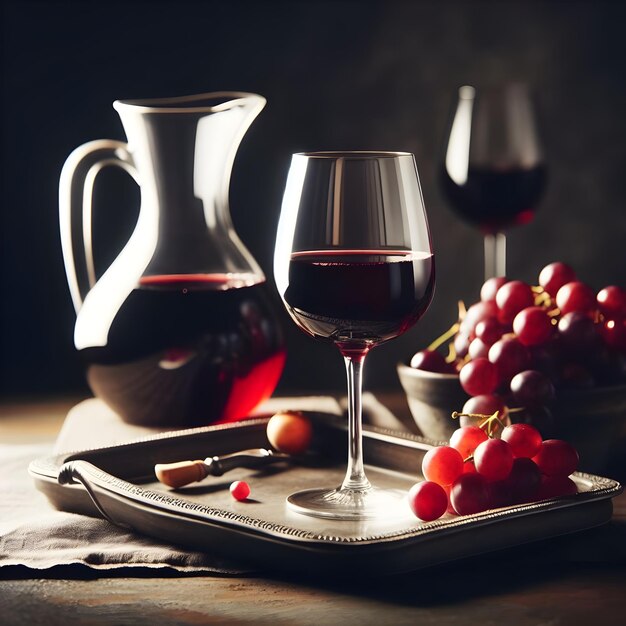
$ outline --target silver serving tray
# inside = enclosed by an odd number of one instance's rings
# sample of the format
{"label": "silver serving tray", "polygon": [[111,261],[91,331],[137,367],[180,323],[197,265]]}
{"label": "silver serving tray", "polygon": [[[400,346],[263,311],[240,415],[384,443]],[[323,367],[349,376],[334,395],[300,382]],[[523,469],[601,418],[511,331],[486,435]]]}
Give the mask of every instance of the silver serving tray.
{"label": "silver serving tray", "polygon": [[[404,518],[358,522],[318,519],[289,511],[284,503],[288,494],[303,488],[338,485],[343,478],[347,448],[345,422],[335,415],[311,414],[315,430],[313,451],[300,462],[287,462],[260,469],[240,469],[174,491],[157,482],[153,473],[154,464],[209,457],[249,448],[269,446],[265,433],[267,418],[249,420],[230,425],[206,427],[149,437],[132,443],[42,458],[32,462],[29,469],[36,485],[58,509],[104,518],[142,534],[198,550],[204,550],[269,570],[288,570],[301,572],[390,574],[409,571],[445,562],[591,528],[611,520],[612,500],[623,488],[615,480],[582,473],[574,474],[579,494],[488,511],[470,516],[448,516],[427,524],[414,517],[407,506]],[[434,444],[416,436],[370,427],[364,432],[364,451],[369,479],[379,487],[407,489],[420,478],[421,458]],[[245,479],[251,486],[251,498],[245,502],[233,501],[228,488],[232,481]],[[59,474],[70,474],[76,483],[59,485]]]}

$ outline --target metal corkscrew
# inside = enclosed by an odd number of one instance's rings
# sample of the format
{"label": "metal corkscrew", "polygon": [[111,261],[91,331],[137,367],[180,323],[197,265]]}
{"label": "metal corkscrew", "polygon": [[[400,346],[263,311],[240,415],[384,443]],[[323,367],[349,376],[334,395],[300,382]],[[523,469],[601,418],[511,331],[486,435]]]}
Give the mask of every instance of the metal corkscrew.
{"label": "metal corkscrew", "polygon": [[289,459],[289,455],[262,448],[256,448],[219,456],[208,457],[203,460],[190,460],[166,464],[156,464],[154,469],[157,479],[162,483],[173,488],[178,488],[202,480],[208,476],[220,476],[229,471],[236,468],[256,468]]}

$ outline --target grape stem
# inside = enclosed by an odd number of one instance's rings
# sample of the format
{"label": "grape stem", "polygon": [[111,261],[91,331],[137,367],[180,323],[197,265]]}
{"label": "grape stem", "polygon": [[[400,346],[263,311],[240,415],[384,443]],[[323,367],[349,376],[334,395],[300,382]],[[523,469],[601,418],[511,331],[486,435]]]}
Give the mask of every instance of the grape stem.
{"label": "grape stem", "polygon": [[464,318],[467,312],[466,306],[462,300],[458,300],[458,321],[453,324],[450,328],[432,342],[427,348],[428,351],[434,351],[450,340],[448,348],[448,355],[445,359],[447,363],[454,363],[457,357],[455,348],[452,340],[460,328],[460,323]]}
{"label": "grape stem", "polygon": [[447,341],[451,339],[458,331],[460,326],[458,322],[454,324],[445,332],[431,343],[427,348],[428,351],[434,351],[436,350]]}
{"label": "grape stem", "polygon": [[489,438],[493,438],[498,428],[504,428],[504,424],[499,418],[499,411],[496,410],[492,415],[473,413],[460,413],[455,411],[450,415],[454,419],[462,417],[481,418],[483,421],[478,424],[478,427],[486,431],[486,433]]}

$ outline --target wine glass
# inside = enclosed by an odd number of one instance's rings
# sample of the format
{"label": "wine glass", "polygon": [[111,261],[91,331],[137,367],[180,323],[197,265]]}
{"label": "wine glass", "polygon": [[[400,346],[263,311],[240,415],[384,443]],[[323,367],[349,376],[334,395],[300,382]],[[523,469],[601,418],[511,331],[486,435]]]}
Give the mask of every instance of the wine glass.
{"label": "wine glass", "polygon": [[434,291],[434,261],[426,215],[415,162],[413,154],[398,152],[312,152],[293,155],[283,200],[275,248],[274,271],[277,288],[291,317],[304,332],[315,338],[335,344],[344,358],[348,381],[348,468],[342,486],[301,491],[288,497],[291,509],[308,515],[338,519],[368,519],[398,514],[406,507],[404,493],[373,488],[364,473],[362,443],[362,373],[365,357],[372,348],[402,334],[412,327],[428,308]]}
{"label": "wine glass", "polygon": [[459,215],[484,233],[485,277],[506,276],[506,241],[505,230],[512,226],[527,223],[531,220],[546,183],[546,170],[538,136],[530,96],[525,84],[511,83],[479,90],[471,86],[461,86],[449,130],[442,169],[442,187],[452,207]]}

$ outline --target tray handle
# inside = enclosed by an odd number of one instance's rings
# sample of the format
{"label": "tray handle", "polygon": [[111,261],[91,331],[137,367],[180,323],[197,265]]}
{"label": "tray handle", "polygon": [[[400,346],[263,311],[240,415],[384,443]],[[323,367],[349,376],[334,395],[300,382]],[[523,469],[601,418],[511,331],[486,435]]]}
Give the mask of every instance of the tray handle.
{"label": "tray handle", "polygon": [[92,464],[82,460],[70,461],[62,465],[59,471],[57,480],[60,485],[82,484],[92,501],[95,507],[102,517],[114,525],[126,529],[131,529],[130,525],[114,520],[107,512],[100,502],[96,494],[96,488],[93,481],[103,472]]}

